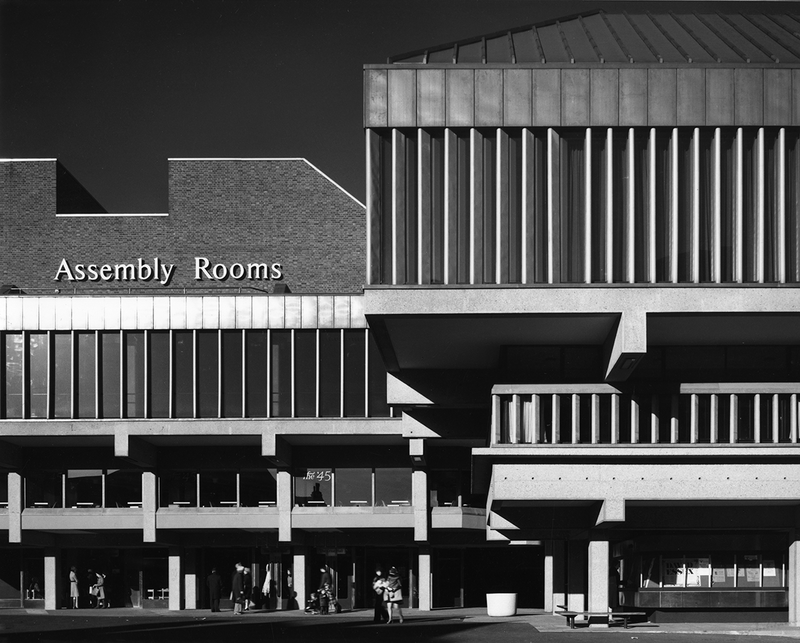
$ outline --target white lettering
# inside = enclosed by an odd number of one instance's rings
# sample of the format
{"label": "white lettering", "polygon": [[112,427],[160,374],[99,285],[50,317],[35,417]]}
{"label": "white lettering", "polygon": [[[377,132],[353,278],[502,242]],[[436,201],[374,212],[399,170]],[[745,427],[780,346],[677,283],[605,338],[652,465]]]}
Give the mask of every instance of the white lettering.
{"label": "white lettering", "polygon": [[136,280],[136,269],[134,264],[118,264],[114,266],[114,279],[119,280]]}
{"label": "white lettering", "polygon": [[255,280],[259,279],[264,280],[269,279],[269,266],[265,263],[251,263],[247,265],[247,278],[251,280]]}
{"label": "white lettering", "polygon": [[167,265],[162,263],[161,268],[161,273],[163,277],[160,281],[161,285],[168,285],[171,280],[175,270],[175,265],[173,264]]}
{"label": "white lettering", "polygon": [[235,263],[231,265],[229,273],[232,279],[236,280],[240,280],[244,277],[245,269],[243,265],[239,263]]}
{"label": "white lettering", "polygon": [[208,259],[204,257],[195,257],[195,280],[202,281],[203,277],[201,276],[201,272],[205,274],[205,278],[209,280],[213,279],[209,273],[207,269],[210,263]]}
{"label": "white lettering", "polygon": [[109,281],[113,280],[114,269],[111,265],[106,264],[101,267],[99,271],[100,273],[100,277],[105,281]]}
{"label": "white lettering", "polygon": [[212,269],[212,273],[216,279],[221,280],[226,280],[228,272],[227,267],[223,264],[215,264]]}
{"label": "white lettering", "polygon": [[[148,281],[152,278],[153,274],[153,270],[150,265],[144,262],[142,258],[138,258],[138,279],[144,281]],[[155,261],[157,265],[158,260],[156,257]]]}
{"label": "white lettering", "polygon": [[60,281],[62,273],[66,276],[67,280],[71,281],[75,280],[72,272],[71,272],[69,264],[66,259],[62,259],[61,263],[58,269],[54,278],[55,281]]}
{"label": "white lettering", "polygon": [[271,267],[271,279],[276,280],[280,280],[283,276],[283,271],[282,264],[274,263]]}

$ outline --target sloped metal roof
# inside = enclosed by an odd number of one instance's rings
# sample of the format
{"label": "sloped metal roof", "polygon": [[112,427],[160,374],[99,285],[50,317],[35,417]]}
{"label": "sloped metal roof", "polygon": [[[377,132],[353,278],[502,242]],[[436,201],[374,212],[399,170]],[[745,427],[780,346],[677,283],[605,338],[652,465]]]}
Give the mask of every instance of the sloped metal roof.
{"label": "sloped metal roof", "polygon": [[622,64],[629,63],[740,64],[744,63],[767,64],[800,63],[800,15],[780,12],[748,12],[732,13],[710,12],[621,12],[609,13],[601,10],[438,46],[389,58],[389,63],[443,64],[598,63]]}

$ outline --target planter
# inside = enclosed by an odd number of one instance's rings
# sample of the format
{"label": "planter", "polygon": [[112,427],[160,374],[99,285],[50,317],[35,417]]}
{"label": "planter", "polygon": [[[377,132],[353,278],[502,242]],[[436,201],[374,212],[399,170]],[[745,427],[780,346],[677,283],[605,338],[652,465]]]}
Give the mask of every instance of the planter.
{"label": "planter", "polygon": [[517,593],[486,593],[487,615],[495,617],[514,616],[516,612]]}

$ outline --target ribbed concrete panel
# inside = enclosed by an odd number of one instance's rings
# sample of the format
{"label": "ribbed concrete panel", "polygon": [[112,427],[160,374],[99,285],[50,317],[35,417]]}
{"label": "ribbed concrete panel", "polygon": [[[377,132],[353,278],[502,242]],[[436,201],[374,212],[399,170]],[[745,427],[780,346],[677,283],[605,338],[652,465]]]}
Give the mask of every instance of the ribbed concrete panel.
{"label": "ribbed concrete panel", "polygon": [[55,298],[41,298],[40,302],[38,315],[39,319],[38,323],[40,328],[55,328],[56,312],[56,302],[59,301]]}
{"label": "ribbed concrete panel", "polygon": [[269,304],[267,326],[270,328],[285,328],[285,298],[274,298],[270,297],[268,300],[268,306]]}
{"label": "ribbed concrete panel", "polygon": [[303,296],[301,299],[302,310],[301,311],[301,328],[317,328],[317,319],[318,313],[317,298],[313,296]]}
{"label": "ribbed concrete panel", "polygon": [[252,298],[252,317],[251,328],[267,328],[269,323],[269,298],[265,297]]}
{"label": "ribbed concrete panel", "polygon": [[445,71],[441,69],[426,69],[417,72],[417,113],[418,127],[440,127],[445,125]]}
{"label": "ribbed concrete panel", "polygon": [[223,329],[231,329],[237,327],[236,321],[237,315],[237,304],[238,298],[224,297],[219,297],[219,327]]}
{"label": "ribbed concrete panel", "polygon": [[153,303],[153,329],[166,329],[170,328],[170,298],[162,297],[155,297]]}
{"label": "ribbed concrete panel", "polygon": [[[117,319],[121,320],[115,325],[105,327],[109,330],[117,330],[121,327],[130,328],[137,328],[138,312],[138,302],[137,298],[122,298],[120,304],[120,315]],[[108,319],[108,315],[104,316]]]}
{"label": "ribbed concrete panel", "polygon": [[86,306],[88,314],[87,323],[89,328],[98,329],[102,329],[105,322],[105,310],[102,302],[98,301],[93,298],[85,298]]}
{"label": "ribbed concrete panel", "polygon": [[[55,330],[70,330],[72,327],[72,312],[71,299],[62,299],[60,298],[56,300],[56,315]],[[0,328],[4,327],[0,322]]]}
{"label": "ribbed concrete panel", "polygon": [[334,296],[334,319],[335,327],[340,328],[350,328],[350,298],[346,296]]}
{"label": "ribbed concrete panel", "polygon": [[23,328],[37,328],[39,323],[38,303],[27,299],[22,299],[22,322]]}
{"label": "ribbed concrete panel", "polygon": [[253,310],[253,298],[247,297],[235,297],[235,308],[234,327],[239,328],[252,328]]}
{"label": "ribbed concrete panel", "polygon": [[170,299],[170,323],[169,328],[174,329],[183,329],[187,328],[186,297],[176,297]]}
{"label": "ribbed concrete panel", "polygon": [[706,70],[702,69],[682,68],[676,71],[677,93],[677,125],[704,125],[706,121]]}
{"label": "ribbed concrete panel", "polygon": [[285,299],[284,303],[285,307],[285,328],[302,328],[302,297],[290,297]]}
{"label": "ribbed concrete panel", "polygon": [[215,329],[220,328],[220,298],[216,297],[202,297],[202,328],[207,329]]}
{"label": "ribbed concrete panel", "polygon": [[333,296],[319,296],[318,301],[318,320],[319,328],[333,328],[334,326]]}
{"label": "ribbed concrete panel", "polygon": [[137,323],[136,328],[154,328],[154,297],[137,297]]}
{"label": "ribbed concrete panel", "polygon": [[186,329],[198,329],[203,327],[203,299],[194,297],[186,297]]}
{"label": "ribbed concrete panel", "polygon": [[446,74],[446,119],[448,127],[468,127],[474,125],[475,80],[473,69],[447,69]]}
{"label": "ribbed concrete panel", "polygon": [[388,119],[388,104],[387,106],[388,94],[387,90],[388,82],[388,74],[387,70],[372,70],[365,74],[365,84],[364,95],[365,103],[364,107],[365,123],[365,127],[386,127]]}
{"label": "ribbed concrete panel", "polygon": [[527,69],[504,69],[503,74],[503,104],[504,108],[503,121],[504,126],[532,126],[532,94],[531,71]]}
{"label": "ribbed concrete panel", "polygon": [[352,297],[350,300],[350,325],[354,328],[366,328],[367,326],[366,319],[364,313],[364,297]]}
{"label": "ribbed concrete panel", "polygon": [[89,306],[92,300],[85,298],[78,297],[72,300],[72,317],[71,328],[77,330],[84,330],[89,328]]}

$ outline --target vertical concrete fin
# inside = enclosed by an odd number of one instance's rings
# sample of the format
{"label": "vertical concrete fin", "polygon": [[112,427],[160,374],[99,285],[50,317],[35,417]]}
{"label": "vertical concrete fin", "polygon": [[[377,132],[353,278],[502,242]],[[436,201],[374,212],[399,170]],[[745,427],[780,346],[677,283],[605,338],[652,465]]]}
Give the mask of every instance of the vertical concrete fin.
{"label": "vertical concrete fin", "polygon": [[605,381],[626,381],[647,351],[647,325],[646,312],[642,310],[622,311],[618,325],[606,341],[605,353],[607,354]]}

